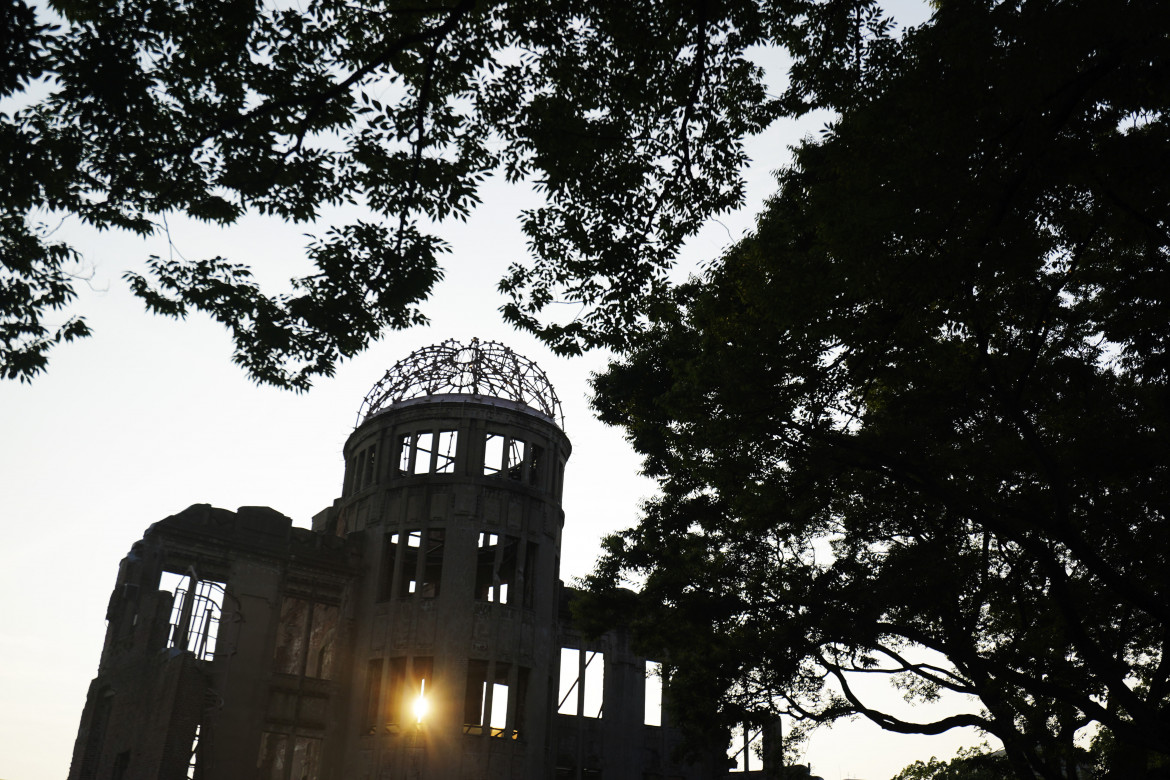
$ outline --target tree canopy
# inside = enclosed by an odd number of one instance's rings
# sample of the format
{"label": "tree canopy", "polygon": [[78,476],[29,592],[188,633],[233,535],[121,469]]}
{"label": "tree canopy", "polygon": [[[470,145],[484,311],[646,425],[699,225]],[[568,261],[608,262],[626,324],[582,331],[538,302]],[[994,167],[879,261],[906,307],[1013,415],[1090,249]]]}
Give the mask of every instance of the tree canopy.
{"label": "tree canopy", "polygon": [[[655,313],[655,325],[594,383],[601,418],[624,429],[661,487],[637,527],[606,540],[607,554],[590,580],[594,615],[616,608],[631,615],[646,650],[666,654],[681,718],[717,709],[724,723],[765,720],[784,712],[811,723],[857,713],[892,731],[929,733],[973,725],[999,739],[1018,777],[1066,778],[1082,755],[1075,740],[1099,729],[1116,747],[1111,777],[1139,777],[1170,753],[1170,261],[1170,7],[1142,2],[941,2],[931,21],[899,39],[875,36],[864,49],[860,86],[843,98],[838,122],[797,149],[755,231]],[[885,675],[914,702],[953,692],[976,697],[968,711],[934,720],[900,716],[861,693],[857,679]],[[631,579],[642,587],[637,597],[615,587]]]}
{"label": "tree canopy", "polygon": [[[749,47],[793,36],[792,12],[751,0],[721,3],[650,0],[374,0],[320,0],[291,4],[236,0],[51,0],[53,14],[24,0],[7,0],[0,65],[0,165],[7,184],[0,198],[0,366],[6,378],[27,379],[43,369],[52,345],[89,334],[82,318],[65,318],[77,284],[75,248],[55,239],[46,224],[67,215],[93,226],[150,234],[169,213],[227,226],[249,211],[312,224],[326,205],[353,203],[370,210],[370,219],[325,228],[306,247],[316,272],[294,280],[291,295],[271,295],[256,284],[245,256],[186,260],[155,257],[125,274],[133,291],[152,311],[175,316],[201,310],[227,326],[235,338],[235,359],[258,381],[302,389],[386,329],[422,322],[422,303],[441,274],[441,221],[468,217],[485,177],[496,175],[537,187],[547,204],[521,215],[532,253],[502,279],[505,318],[569,354],[595,345],[621,346],[648,300],[665,288],[665,273],[681,243],[710,216],[742,202],[743,139],[780,115],[780,102],[764,93],[761,71],[744,55]],[[544,316],[553,300],[578,303],[581,314],[567,323]]]}

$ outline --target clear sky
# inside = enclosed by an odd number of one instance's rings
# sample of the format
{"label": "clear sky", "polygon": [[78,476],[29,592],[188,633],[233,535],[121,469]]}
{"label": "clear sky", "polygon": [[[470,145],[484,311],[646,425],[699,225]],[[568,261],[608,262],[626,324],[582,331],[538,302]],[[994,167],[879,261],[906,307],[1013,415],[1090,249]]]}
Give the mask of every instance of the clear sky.
{"label": "clear sky", "polygon": [[[590,570],[602,534],[635,524],[639,499],[652,493],[654,485],[638,475],[638,461],[619,433],[593,420],[587,401],[589,373],[605,367],[605,354],[569,359],[556,358],[538,342],[503,325],[496,310],[504,302],[495,286],[508,264],[526,253],[516,215],[535,198],[525,189],[492,182],[483,193],[485,202],[467,223],[454,222],[442,232],[454,250],[445,258],[446,276],[425,308],[432,325],[391,334],[304,395],[255,386],[230,362],[231,342],[223,329],[199,316],[182,322],[146,315],[121,282],[122,271],[139,267],[145,256],[177,251],[192,259],[217,255],[252,264],[261,280],[277,284],[305,270],[303,234],[317,229],[255,218],[225,232],[171,219],[170,245],[162,232],[149,240],[88,232],[67,221],[59,230],[80,248],[94,275],[75,310],[87,317],[96,335],[54,351],[48,372],[30,384],[0,382],[0,660],[0,777],[4,780],[56,780],[66,775],[88,682],[95,675],[105,629],[104,611],[120,560],[149,524],[199,502],[232,509],[247,505],[270,505],[303,526],[339,494],[343,468],[341,450],[363,397],[386,369],[413,350],[448,338],[501,340],[544,367],[564,403],[567,432],[575,447],[566,475],[562,575],[567,581]],[[978,740],[968,732],[934,738],[898,737],[859,722],[820,732],[808,749],[813,771],[829,780],[885,780],[916,758],[952,756],[957,746]],[[689,244],[678,272],[684,276],[745,232],[773,185],[768,171],[786,162],[788,145],[818,128],[823,118],[780,124],[752,142],[748,205],[710,225]]]}

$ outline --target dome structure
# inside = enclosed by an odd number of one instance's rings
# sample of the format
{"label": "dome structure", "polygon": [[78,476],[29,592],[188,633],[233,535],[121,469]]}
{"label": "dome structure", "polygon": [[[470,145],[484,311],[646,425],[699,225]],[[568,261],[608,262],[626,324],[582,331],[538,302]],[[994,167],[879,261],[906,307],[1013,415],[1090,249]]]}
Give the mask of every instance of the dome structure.
{"label": "dome structure", "polygon": [[358,413],[357,425],[400,402],[422,397],[460,394],[501,399],[525,406],[543,415],[564,429],[563,410],[555,391],[545,373],[535,363],[497,341],[482,342],[474,338],[466,345],[454,339],[419,349],[397,363],[377,382],[364,399]]}

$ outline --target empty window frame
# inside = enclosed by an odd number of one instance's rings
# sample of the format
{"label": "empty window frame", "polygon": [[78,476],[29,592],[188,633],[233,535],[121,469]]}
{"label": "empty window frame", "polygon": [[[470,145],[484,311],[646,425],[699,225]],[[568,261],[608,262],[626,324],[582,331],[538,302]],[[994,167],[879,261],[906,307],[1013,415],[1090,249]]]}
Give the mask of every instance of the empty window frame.
{"label": "empty window frame", "polygon": [[397,474],[401,475],[436,473],[454,473],[458,438],[458,432],[454,430],[440,430],[438,431],[422,431],[398,436]]}
{"label": "empty window frame", "polygon": [[357,492],[373,484],[375,480],[377,465],[377,448],[376,443],[360,450],[354,460],[351,485],[352,492]]}
{"label": "empty window frame", "polygon": [[160,579],[160,590],[169,591],[173,594],[172,608],[169,621],[168,647],[174,647],[193,652],[199,660],[213,660],[224,601],[226,583],[198,579],[191,570],[186,574],[164,571]]}
{"label": "empty window frame", "polygon": [[763,728],[740,724],[732,729],[730,745],[728,749],[728,773],[750,772],[762,770],[763,764],[761,756]]}
{"label": "empty window frame", "polygon": [[464,705],[464,733],[476,735],[486,733],[492,737],[518,739],[523,727],[529,670],[524,667],[516,667],[516,680],[511,679],[512,665],[473,659],[469,663]]}
{"label": "empty window frame", "polygon": [[593,718],[602,718],[604,702],[604,654],[598,651],[590,651],[563,647],[561,651],[560,666],[560,680],[557,710],[559,714],[574,715]]}
{"label": "empty window frame", "polygon": [[300,675],[322,679],[331,679],[333,675],[340,609],[335,605],[324,604],[287,596],[282,601],[280,618],[278,624],[276,646],[274,650],[274,670],[283,674]]}
{"label": "empty window frame", "polygon": [[482,601],[505,604],[516,598],[515,586],[517,582],[518,558],[520,551],[520,540],[513,536],[490,533],[480,533],[478,543],[475,594],[475,598]]}
{"label": "empty window frame", "polygon": [[534,486],[539,483],[544,455],[544,448],[528,443],[522,439],[488,431],[485,436],[483,472],[485,476],[500,476],[515,481],[526,481]]}
{"label": "empty window frame", "polygon": [[424,529],[409,529],[384,536],[382,556],[382,571],[378,586],[378,600],[383,601],[388,600],[396,594],[400,599],[417,593],[427,598],[437,597],[440,593],[445,552],[445,530],[440,528]]}
{"label": "empty window frame", "polygon": [[433,657],[416,657],[411,660],[411,676],[406,691],[403,703],[407,712],[408,722],[421,723],[425,721],[432,707],[433,691]]}
{"label": "empty window frame", "polygon": [[662,669],[659,663],[651,661],[645,661],[644,725],[651,726],[662,726],[662,696],[663,688]]}
{"label": "empty window frame", "polygon": [[422,542],[422,529],[409,529],[400,534],[394,535],[399,537],[400,553],[400,560],[397,593],[398,597],[404,597],[415,593],[418,588],[418,575],[419,553]]}

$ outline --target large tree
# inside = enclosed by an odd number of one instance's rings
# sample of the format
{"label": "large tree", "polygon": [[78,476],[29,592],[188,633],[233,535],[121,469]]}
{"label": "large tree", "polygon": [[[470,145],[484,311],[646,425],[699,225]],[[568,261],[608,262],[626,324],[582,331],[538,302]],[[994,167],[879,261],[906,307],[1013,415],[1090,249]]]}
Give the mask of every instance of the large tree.
{"label": "large tree", "polygon": [[[1100,731],[1112,746],[1111,777],[1141,777],[1170,752],[1170,177],[1170,6],[1156,2],[940,2],[933,20],[900,40],[876,40],[826,134],[802,143],[754,232],[655,313],[655,326],[596,381],[596,405],[604,420],[623,427],[661,487],[636,528],[612,537],[592,582],[594,615],[616,607],[631,616],[647,649],[668,654],[679,716],[694,718],[696,739],[712,730],[701,714],[716,709],[725,723],[765,720],[783,712],[814,722],[857,713],[892,731],[932,733],[973,725],[999,738],[1018,777],[1069,778],[1082,755],[1073,739]],[[857,680],[885,674],[914,701],[950,692],[975,697],[967,711],[938,719],[906,717],[862,693]],[[642,590],[637,596],[614,587],[632,579]]]}
{"label": "large tree", "polygon": [[[128,264],[127,281],[150,309],[167,315],[207,312],[233,331],[237,360],[257,381],[302,388],[387,329],[422,321],[421,304],[440,275],[441,221],[468,215],[483,179],[494,174],[534,186],[546,196],[547,204],[522,215],[532,257],[513,266],[500,286],[509,296],[504,317],[569,353],[600,344],[620,347],[647,300],[665,287],[665,274],[681,242],[711,215],[741,204],[742,139],[778,116],[778,102],[765,96],[761,71],[744,56],[750,46],[778,41],[788,18],[765,3],[652,0],[320,0],[294,4],[253,0],[50,0],[52,11],[19,0],[4,0],[0,16],[0,95],[8,109],[0,117],[0,254],[0,377],[27,379],[43,369],[52,345],[89,334],[84,320],[66,316],[79,281],[78,254],[47,227],[65,215],[97,228],[152,233],[170,213],[227,226],[249,211],[313,223],[324,206],[351,202],[369,210],[370,218],[320,230],[306,249],[316,272],[293,281],[293,294],[275,295],[258,288],[243,257],[193,259],[153,258]],[[580,303],[580,315],[568,323],[544,317],[554,299]]]}

